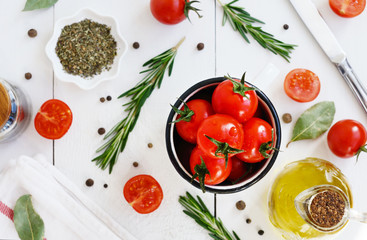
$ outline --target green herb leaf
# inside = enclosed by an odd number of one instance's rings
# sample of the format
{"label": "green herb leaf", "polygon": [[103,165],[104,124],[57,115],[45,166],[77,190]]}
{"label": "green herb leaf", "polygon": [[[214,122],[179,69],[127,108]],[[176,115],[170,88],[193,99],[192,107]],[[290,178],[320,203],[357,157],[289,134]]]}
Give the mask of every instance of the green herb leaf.
{"label": "green herb leaf", "polygon": [[326,101],[315,104],[304,112],[297,121],[293,130],[292,140],[287,144],[287,146],[292,142],[305,139],[315,139],[328,130],[331,125],[334,118],[335,112],[335,107],[334,102],[330,101]]}
{"label": "green herb leaf", "polygon": [[233,231],[232,232],[228,231],[221,220],[216,218],[212,215],[208,209],[205,204],[199,196],[197,196],[197,201],[190,193],[186,192],[186,196],[179,196],[179,203],[186,209],[182,211],[190,217],[195,220],[195,222],[208,231],[209,236],[216,240],[240,240],[237,234]]}
{"label": "green herb leaf", "polygon": [[31,200],[31,195],[27,194],[22,196],[18,199],[14,208],[14,222],[16,230],[21,240],[42,240],[44,233],[44,222],[34,209]]}
{"label": "green herb leaf", "polygon": [[38,9],[47,8],[48,8],[54,5],[59,0],[27,0],[27,1],[23,10],[24,11],[30,11]]}

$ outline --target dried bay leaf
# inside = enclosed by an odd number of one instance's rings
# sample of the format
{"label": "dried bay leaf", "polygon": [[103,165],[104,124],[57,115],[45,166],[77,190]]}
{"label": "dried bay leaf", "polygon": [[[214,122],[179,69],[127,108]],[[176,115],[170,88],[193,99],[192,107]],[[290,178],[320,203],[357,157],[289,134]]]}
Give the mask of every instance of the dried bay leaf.
{"label": "dried bay leaf", "polygon": [[293,130],[292,139],[287,145],[287,146],[292,142],[305,139],[315,139],[328,130],[332,123],[334,118],[335,112],[335,107],[334,102],[330,101],[326,101],[315,104],[304,112],[298,119]]}
{"label": "dried bay leaf", "polygon": [[40,216],[35,211],[33,207],[30,194],[22,196],[18,199],[14,208],[14,224],[17,232],[21,240],[42,240],[44,233],[44,223]]}
{"label": "dried bay leaf", "polygon": [[27,1],[23,10],[24,11],[30,11],[38,9],[47,8],[48,8],[54,5],[58,0],[27,0]]}

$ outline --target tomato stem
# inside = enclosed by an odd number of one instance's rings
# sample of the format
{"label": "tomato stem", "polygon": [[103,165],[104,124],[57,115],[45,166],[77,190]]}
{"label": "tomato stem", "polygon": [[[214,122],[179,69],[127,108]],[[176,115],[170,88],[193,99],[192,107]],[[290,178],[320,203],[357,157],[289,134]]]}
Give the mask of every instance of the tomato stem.
{"label": "tomato stem", "polygon": [[174,111],[179,115],[181,117],[176,120],[171,122],[172,123],[176,123],[182,121],[189,122],[191,121],[191,117],[194,115],[194,111],[190,109],[186,103],[182,100],[180,98],[180,101],[184,104],[184,108],[185,109],[181,110],[176,107],[172,105],[171,106]]}
{"label": "tomato stem", "polygon": [[199,1],[193,1],[189,2],[188,0],[185,0],[184,13],[185,17],[191,22],[190,18],[189,17],[189,11],[191,10],[195,12],[198,16],[199,18],[203,17],[199,14],[200,9],[193,7],[192,4],[197,3],[199,3]]}
{"label": "tomato stem", "polygon": [[209,175],[210,177],[210,173],[206,166],[206,165],[202,157],[200,156],[201,161],[201,165],[197,164],[194,168],[195,174],[192,176],[191,181],[192,183],[196,177],[197,178],[199,179],[200,186],[204,194],[205,192],[205,179],[206,175]]}

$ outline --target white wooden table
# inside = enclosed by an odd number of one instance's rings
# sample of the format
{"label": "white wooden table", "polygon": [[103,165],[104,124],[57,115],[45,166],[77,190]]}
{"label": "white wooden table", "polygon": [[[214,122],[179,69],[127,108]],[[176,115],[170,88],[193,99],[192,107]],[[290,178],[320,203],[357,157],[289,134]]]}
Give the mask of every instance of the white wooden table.
{"label": "white wooden table", "polygon": [[[297,44],[290,63],[262,48],[252,38],[249,45],[228,25],[221,27],[222,10],[214,0],[202,1],[199,6],[204,16],[201,20],[192,13],[191,22],[186,21],[170,27],[157,22],[150,13],[149,0],[132,1],[122,0],[61,0],[51,9],[22,12],[25,2],[0,0],[0,76],[23,89],[30,97],[32,104],[32,119],[43,102],[51,98],[61,99],[71,107],[74,115],[73,123],[68,133],[61,140],[51,141],[40,137],[31,123],[20,138],[10,143],[0,145],[0,168],[5,165],[8,159],[24,155],[43,154],[63,173],[117,221],[139,239],[209,239],[207,233],[183,213],[177,197],[188,191],[195,195],[200,195],[211,209],[222,219],[227,227],[234,230],[244,239],[282,239],[269,220],[267,211],[267,192],[273,179],[287,163],[310,156],[326,159],[337,165],[347,177],[352,187],[356,209],[367,212],[367,190],[365,186],[367,179],[367,154],[362,154],[358,163],[353,159],[338,159],[327,148],[326,133],[316,140],[295,142],[286,148],[295,120],[290,124],[282,124],[282,140],[281,151],[273,168],[260,182],[248,189],[235,194],[223,195],[203,194],[180,177],[172,166],[166,152],[164,134],[166,119],[170,110],[170,106],[187,88],[204,79],[228,74],[239,77],[246,70],[248,80],[261,88],[273,102],[280,116],[286,112],[290,112],[295,119],[310,106],[322,100],[333,100],[336,106],[335,121],[348,118],[355,119],[367,126],[366,115],[342,78],[305,27],[288,0],[242,0],[238,3],[254,16],[266,22],[264,29],[285,42]],[[105,82],[94,89],[85,91],[72,84],[61,82],[54,78],[51,63],[47,58],[44,49],[52,34],[54,22],[61,17],[69,16],[86,6],[101,14],[114,16],[120,24],[120,31],[127,41],[130,48],[124,58],[120,75],[111,81]],[[130,136],[125,151],[121,154],[112,174],[99,169],[91,160],[95,156],[95,151],[103,142],[97,131],[100,126],[109,129],[124,116],[122,105],[125,100],[116,99],[120,94],[135,85],[141,78],[142,64],[150,58],[175,45],[183,36],[187,38],[179,49],[172,76],[164,79],[161,89],[155,91],[143,107],[139,121]],[[363,83],[367,86],[367,74],[365,56],[367,52],[367,31],[364,30],[367,22],[367,12],[353,19],[343,19],[334,14],[329,8],[327,0],[315,0],[321,13],[347,54],[351,64]],[[143,173],[150,174],[160,182],[164,192],[164,199],[159,209],[149,215],[138,215],[123,198],[122,190],[125,182],[132,177]],[[310,69],[320,76],[321,92],[317,99],[310,103],[296,103],[283,92],[283,79],[290,70],[298,67]],[[336,239],[367,239],[367,225],[351,222]],[[262,82],[255,82],[256,77],[270,66],[275,67],[279,73]],[[245,201],[248,207],[243,211],[238,211],[234,204],[239,200]],[[38,31],[38,37],[29,38],[27,32],[31,27]],[[86,187],[85,182],[89,177],[95,181],[93,187]],[[198,42],[203,42],[206,46],[201,52],[196,49]],[[112,101],[100,102],[99,97],[112,96]],[[29,81],[24,78],[25,72],[31,72],[33,76]],[[140,42],[140,49],[131,48],[134,41]],[[257,232],[261,229],[266,232],[261,237]],[[131,164],[135,161],[139,162],[137,169]],[[251,224],[246,223],[246,218],[252,218]],[[283,29],[284,24],[290,25],[288,30]],[[148,148],[147,143],[152,143],[154,148]]]}

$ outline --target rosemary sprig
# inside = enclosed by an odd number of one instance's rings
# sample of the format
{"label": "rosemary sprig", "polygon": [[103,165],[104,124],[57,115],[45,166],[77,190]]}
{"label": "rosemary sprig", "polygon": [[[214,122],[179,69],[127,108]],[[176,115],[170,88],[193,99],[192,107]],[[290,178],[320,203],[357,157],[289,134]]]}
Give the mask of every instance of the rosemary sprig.
{"label": "rosemary sprig", "polygon": [[205,229],[209,231],[209,236],[216,240],[241,240],[238,236],[234,231],[230,232],[223,224],[221,220],[214,217],[210,212],[202,200],[198,195],[196,200],[190,193],[186,192],[186,196],[179,196],[179,203],[186,209],[182,211],[187,215],[192,218],[201,226]]}
{"label": "rosemary sprig", "polygon": [[246,35],[249,34],[264,48],[269,50],[275,54],[279,55],[289,62],[290,56],[289,55],[296,45],[290,44],[285,43],[279,40],[275,39],[273,35],[262,30],[261,27],[256,27],[251,24],[256,23],[265,24],[262,21],[253,17],[242,7],[232,5],[239,0],[234,0],[228,4],[224,4],[219,0],[216,1],[222,6],[224,13],[223,12],[222,26],[228,21],[234,30],[239,32],[242,37],[249,43],[251,43]]}
{"label": "rosemary sprig", "polygon": [[160,88],[166,69],[168,69],[168,76],[170,76],[172,71],[175,57],[179,47],[185,38],[183,38],[175,47],[171,48],[151,59],[142,65],[148,68],[139,73],[146,73],[145,77],[134,87],[120,95],[118,98],[127,97],[131,98],[130,102],[124,104],[125,110],[128,114],[123,120],[118,123],[108,132],[104,138],[104,140],[108,139],[108,141],[95,151],[98,152],[104,151],[103,153],[93,159],[100,168],[104,170],[108,167],[109,169],[109,173],[111,173],[120,153],[124,150],[130,133],[133,129],[138,119],[142,107],[155,88]]}

